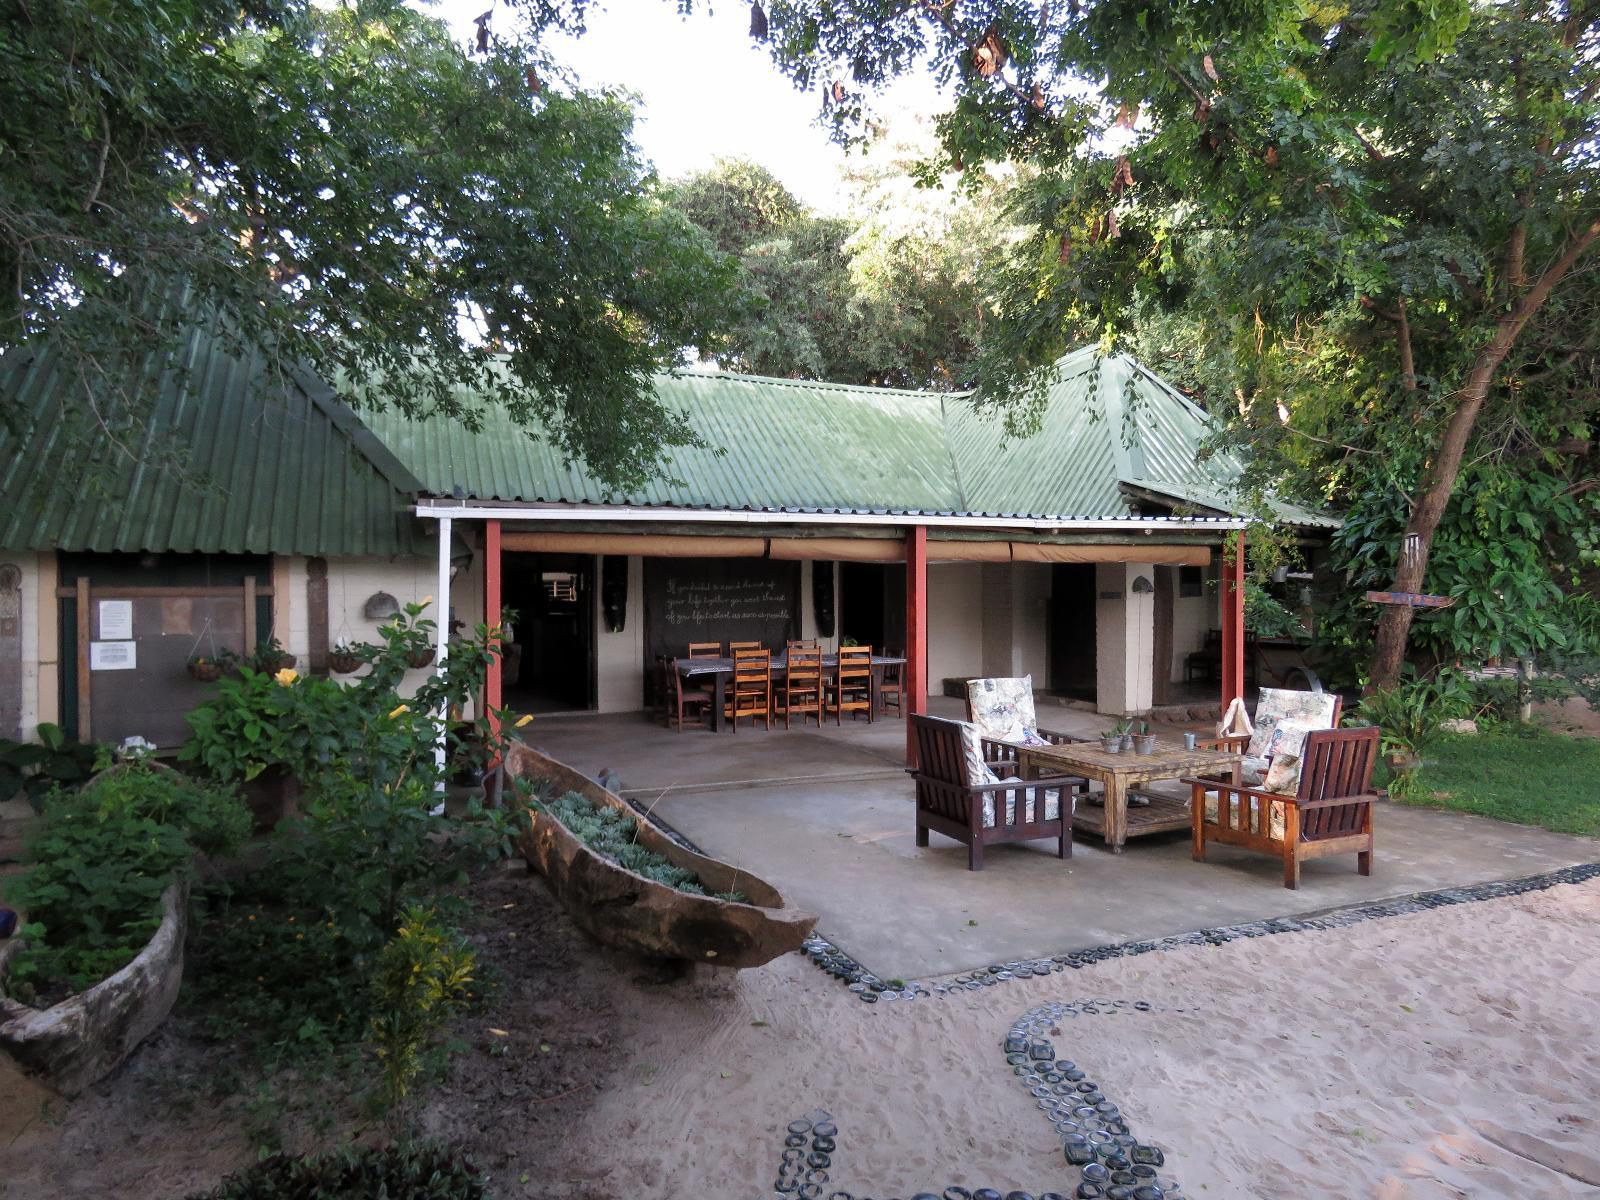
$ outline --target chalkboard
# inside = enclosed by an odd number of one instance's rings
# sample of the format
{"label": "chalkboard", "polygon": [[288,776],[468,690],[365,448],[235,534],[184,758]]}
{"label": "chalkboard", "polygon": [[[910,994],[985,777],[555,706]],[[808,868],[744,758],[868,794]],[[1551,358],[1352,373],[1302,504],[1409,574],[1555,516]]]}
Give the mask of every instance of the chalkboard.
{"label": "chalkboard", "polygon": [[799,636],[801,563],[758,559],[644,559],[644,581],[647,663],[653,663],[657,656],[684,657],[690,642],[755,641],[781,653],[788,639]]}

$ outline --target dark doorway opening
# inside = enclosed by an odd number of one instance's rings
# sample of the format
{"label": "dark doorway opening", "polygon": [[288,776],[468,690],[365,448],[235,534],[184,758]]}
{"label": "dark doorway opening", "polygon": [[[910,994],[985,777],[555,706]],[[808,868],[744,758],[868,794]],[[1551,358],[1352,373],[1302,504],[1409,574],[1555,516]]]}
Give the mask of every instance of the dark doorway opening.
{"label": "dark doorway opening", "polygon": [[503,605],[515,613],[502,674],[504,705],[520,712],[557,712],[590,711],[596,707],[595,566],[594,556],[506,552],[502,561]]}
{"label": "dark doorway opening", "polygon": [[1073,699],[1093,701],[1097,698],[1096,623],[1096,567],[1092,564],[1058,564],[1053,564],[1047,633],[1049,690]]}
{"label": "dark doorway opening", "polygon": [[903,653],[905,648],[905,569],[903,564],[859,563],[840,563],[839,637],[875,649]]}

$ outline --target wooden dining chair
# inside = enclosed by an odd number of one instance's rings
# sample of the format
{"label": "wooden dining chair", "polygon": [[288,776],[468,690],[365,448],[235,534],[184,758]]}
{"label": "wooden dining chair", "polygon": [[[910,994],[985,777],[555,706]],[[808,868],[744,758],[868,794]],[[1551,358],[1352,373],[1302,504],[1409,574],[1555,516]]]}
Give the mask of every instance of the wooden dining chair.
{"label": "wooden dining chair", "polygon": [[798,712],[802,717],[802,727],[807,714],[814,715],[820,728],[822,723],[823,697],[822,653],[814,644],[808,647],[798,643],[790,643],[786,658],[785,678],[774,693],[775,708],[783,713],[785,730],[790,728],[792,715]]}
{"label": "wooden dining chair", "polygon": [[689,643],[687,658],[692,659],[718,658],[723,657],[721,643],[717,642],[709,643]]}
{"label": "wooden dining chair", "polygon": [[871,647],[844,647],[839,651],[837,668],[827,687],[827,710],[836,716],[836,724],[842,724],[842,712],[851,711],[853,720],[858,712],[866,711],[869,722],[873,721]]}
{"label": "wooden dining chair", "polygon": [[749,641],[731,642],[728,643],[728,655],[732,657],[742,650],[753,650],[764,649],[763,643],[756,641]]}
{"label": "wooden dining chair", "polygon": [[668,726],[673,728],[674,714],[677,731],[681,733],[684,727],[686,713],[694,713],[701,721],[705,721],[711,712],[715,697],[709,682],[704,686],[686,683],[680,671],[680,660],[672,659],[669,663],[667,673],[669,704],[667,719]]}
{"label": "wooden dining chair", "polygon": [[[905,663],[884,664],[879,684],[879,710],[886,712],[892,705],[896,716],[903,716]],[[904,657],[900,651],[885,650],[885,656]]]}
{"label": "wooden dining chair", "polygon": [[772,695],[770,651],[764,648],[735,650],[733,671],[725,705],[725,716],[729,718],[733,729],[737,731],[739,718],[762,719],[765,727],[770,730]]}
{"label": "wooden dining chair", "polygon": [[808,639],[791,639],[787,641],[786,648],[790,650],[797,648],[814,650],[819,649],[819,643],[817,638],[810,638]]}

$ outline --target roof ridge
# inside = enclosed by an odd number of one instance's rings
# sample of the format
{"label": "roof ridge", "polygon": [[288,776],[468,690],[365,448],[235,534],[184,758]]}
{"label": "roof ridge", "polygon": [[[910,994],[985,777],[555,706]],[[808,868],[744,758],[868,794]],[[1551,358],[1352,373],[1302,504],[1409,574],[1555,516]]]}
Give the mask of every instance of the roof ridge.
{"label": "roof ridge", "polygon": [[721,382],[745,382],[808,389],[835,391],[859,394],[903,396],[930,400],[973,395],[973,389],[963,389],[952,391],[937,391],[930,389],[895,388],[878,385],[845,383],[838,381],[801,379],[725,371],[701,371],[685,368],[675,368],[655,374],[677,379],[711,380]]}

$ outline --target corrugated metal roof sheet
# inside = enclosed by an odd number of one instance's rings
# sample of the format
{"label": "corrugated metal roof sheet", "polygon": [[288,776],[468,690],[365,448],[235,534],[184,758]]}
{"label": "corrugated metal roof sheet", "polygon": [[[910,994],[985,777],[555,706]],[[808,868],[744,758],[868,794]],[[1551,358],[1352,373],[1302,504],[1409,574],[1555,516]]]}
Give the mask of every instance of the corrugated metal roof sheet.
{"label": "corrugated metal roof sheet", "polygon": [[[311,379],[270,375],[262,355],[240,356],[203,328],[191,328],[172,352],[150,355],[128,383],[126,404],[140,410],[139,444],[121,450],[77,397],[79,386],[59,354],[47,345],[11,352],[0,359],[0,395],[16,416],[16,433],[0,432],[0,548],[108,552],[183,552],[382,556],[416,553],[415,521],[406,508],[418,484],[380,446],[363,453],[351,439],[364,433],[332,395]],[[124,415],[113,400],[101,413],[113,428]]]}
{"label": "corrugated metal roof sheet", "polygon": [[[394,412],[367,413],[362,417],[432,495],[518,503],[610,503],[692,509],[1044,518],[1130,519],[1135,511],[1120,485],[1133,479],[1180,500],[1203,494],[1210,508],[1238,476],[1239,464],[1223,455],[1197,462],[1197,450],[1212,427],[1206,413],[1126,355],[1102,356],[1091,348],[1066,356],[1058,364],[1037,435],[1005,441],[1000,417],[978,413],[966,394],[939,394],[735,375],[685,372],[657,377],[657,394],[665,405],[681,411],[709,448],[673,450],[668,477],[629,495],[612,495],[579,468],[566,464],[552,444],[489,408],[476,432],[457,422],[410,420]],[[1293,509],[1314,524],[1332,524],[1322,515]]]}

